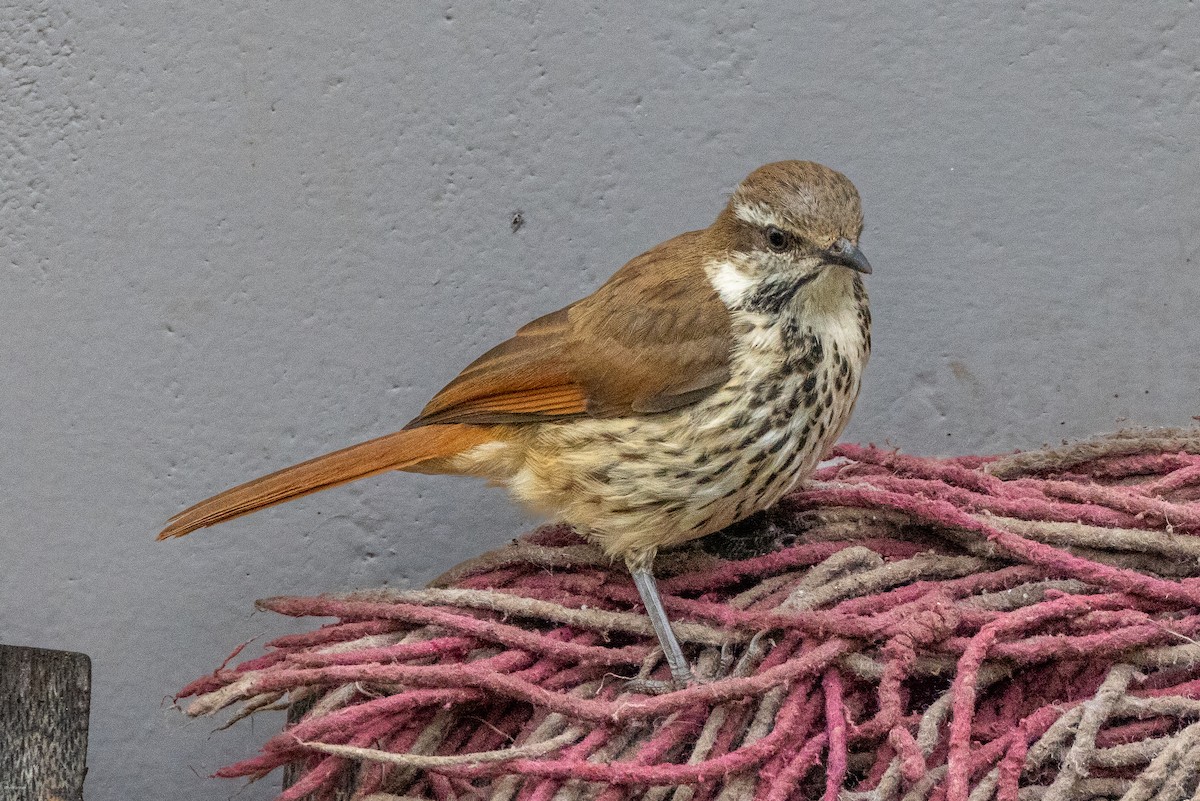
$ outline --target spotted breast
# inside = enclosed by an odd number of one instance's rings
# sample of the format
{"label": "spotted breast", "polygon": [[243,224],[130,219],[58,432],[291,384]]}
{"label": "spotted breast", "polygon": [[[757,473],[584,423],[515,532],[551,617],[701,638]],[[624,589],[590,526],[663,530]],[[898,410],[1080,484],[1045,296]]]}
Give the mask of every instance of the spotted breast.
{"label": "spotted breast", "polygon": [[[541,428],[512,452],[522,455],[503,476],[491,476],[534,509],[552,510],[600,545],[610,556],[653,560],[656,550],[712,533],[776,502],[813,469],[844,429],[860,389],[861,376],[870,352],[870,318],[866,292],[858,274],[842,269],[825,270],[812,277],[748,276],[736,259],[709,265],[708,276],[731,314],[733,339],[729,379],[715,393],[685,409],[634,419],[579,419]],[[491,467],[506,461],[495,450],[484,456]]]}

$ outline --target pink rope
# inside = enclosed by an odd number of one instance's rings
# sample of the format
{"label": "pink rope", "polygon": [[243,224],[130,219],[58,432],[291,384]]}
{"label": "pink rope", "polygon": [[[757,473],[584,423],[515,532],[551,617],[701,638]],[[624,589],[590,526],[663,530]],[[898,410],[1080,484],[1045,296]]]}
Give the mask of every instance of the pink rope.
{"label": "pink rope", "polygon": [[[640,797],[659,786],[691,785],[694,801],[716,798],[729,782],[759,801],[841,797],[844,791],[871,792],[875,798],[965,801],[981,781],[994,781],[997,800],[1017,801],[1023,788],[1051,783],[1068,752],[1085,763],[1104,748],[1144,748],[1137,757],[1084,773],[1117,782],[1145,781],[1153,755],[1195,719],[1200,688],[1200,431],[1122,435],[1044,453],[930,459],[856,445],[838,446],[839,462],[818,471],[810,487],[783,500],[773,518],[782,541],[763,555],[727,560],[696,550],[661,556],[663,601],[692,657],[724,640],[732,656],[748,658],[733,674],[656,696],[626,681],[647,666],[655,679],[666,676],[633,586],[619,565],[609,565],[564,526],[544,527],[513,546],[454,569],[447,586],[476,592],[268,599],[260,606],[287,615],[337,618],[313,631],[274,639],[265,654],[228,666],[239,654],[182,690],[196,715],[244,701],[250,713],[287,693],[300,693],[318,705],[265,743],[261,753],[224,768],[217,775],[260,777],[288,763],[303,765],[302,777],[280,799],[327,798],[349,780],[361,796],[376,792],[439,799],[487,796],[504,781],[518,801],[549,801],[582,782],[599,782],[598,801]],[[1077,722],[1116,667],[1132,659],[1139,671],[1090,735]],[[1095,783],[1079,786],[1080,799],[1099,792]],[[546,621],[532,610],[561,610]],[[315,750],[347,746],[378,752]],[[746,654],[753,637],[760,659]]]}
{"label": "pink rope", "polygon": [[836,668],[831,668],[824,673],[822,684],[825,700],[826,734],[828,745],[828,756],[826,766],[826,780],[824,801],[836,801],[848,771],[847,728],[842,681]]}

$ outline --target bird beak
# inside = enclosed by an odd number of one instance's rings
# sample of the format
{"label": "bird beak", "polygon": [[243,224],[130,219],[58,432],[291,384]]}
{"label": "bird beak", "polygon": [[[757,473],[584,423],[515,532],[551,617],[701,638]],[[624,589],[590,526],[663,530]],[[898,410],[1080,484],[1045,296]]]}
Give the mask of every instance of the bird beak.
{"label": "bird beak", "polygon": [[839,238],[827,252],[829,261],[836,264],[847,267],[861,273],[866,274],[872,273],[872,268],[868,260],[858,247],[845,238]]}

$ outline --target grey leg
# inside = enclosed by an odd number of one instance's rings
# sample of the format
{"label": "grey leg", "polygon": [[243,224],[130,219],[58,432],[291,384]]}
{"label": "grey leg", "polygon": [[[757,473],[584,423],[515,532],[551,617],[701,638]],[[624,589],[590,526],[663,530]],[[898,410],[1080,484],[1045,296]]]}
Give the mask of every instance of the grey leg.
{"label": "grey leg", "polygon": [[672,629],[661,601],[653,574],[649,566],[627,564],[663,651],[673,679],[677,685],[684,686],[696,682],[691,670]]}

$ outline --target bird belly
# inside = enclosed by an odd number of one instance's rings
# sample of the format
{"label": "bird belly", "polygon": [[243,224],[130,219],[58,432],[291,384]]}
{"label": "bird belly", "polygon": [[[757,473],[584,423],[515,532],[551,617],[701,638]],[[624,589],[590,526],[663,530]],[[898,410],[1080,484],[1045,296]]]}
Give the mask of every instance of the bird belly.
{"label": "bird belly", "polygon": [[715,532],[775,502],[813,469],[849,415],[849,403],[806,404],[805,377],[782,375],[774,388],[758,388],[775,401],[755,404],[762,393],[748,393],[736,380],[693,408],[637,419],[581,420],[539,425],[521,447],[520,466],[499,480],[524,505],[570,523],[615,558],[646,554]]}

